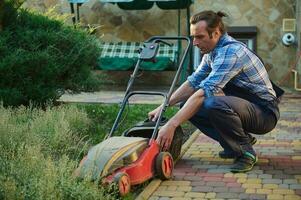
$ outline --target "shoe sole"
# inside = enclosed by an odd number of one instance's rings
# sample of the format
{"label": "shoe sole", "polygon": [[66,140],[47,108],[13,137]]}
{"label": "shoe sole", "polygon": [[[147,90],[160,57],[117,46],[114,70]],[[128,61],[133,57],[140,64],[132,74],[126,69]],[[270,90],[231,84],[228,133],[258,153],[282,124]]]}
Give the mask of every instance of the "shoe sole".
{"label": "shoe sole", "polygon": [[256,159],[252,166],[248,167],[250,168],[240,169],[242,170],[238,169],[231,169],[230,171],[233,173],[244,173],[252,170],[255,164],[256,164],[258,160],[257,156]]}
{"label": "shoe sole", "polygon": [[237,157],[233,155],[234,156],[221,156],[219,155],[220,158],[225,159],[233,159]]}

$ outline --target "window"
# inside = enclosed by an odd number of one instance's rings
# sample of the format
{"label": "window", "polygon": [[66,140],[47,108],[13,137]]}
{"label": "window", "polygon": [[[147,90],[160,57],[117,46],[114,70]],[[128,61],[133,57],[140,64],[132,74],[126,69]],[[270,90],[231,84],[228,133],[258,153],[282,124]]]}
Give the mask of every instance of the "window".
{"label": "window", "polygon": [[228,34],[239,41],[243,42],[244,43],[251,49],[256,52],[256,43],[257,31],[257,27],[253,26],[245,27],[235,26],[228,28]]}

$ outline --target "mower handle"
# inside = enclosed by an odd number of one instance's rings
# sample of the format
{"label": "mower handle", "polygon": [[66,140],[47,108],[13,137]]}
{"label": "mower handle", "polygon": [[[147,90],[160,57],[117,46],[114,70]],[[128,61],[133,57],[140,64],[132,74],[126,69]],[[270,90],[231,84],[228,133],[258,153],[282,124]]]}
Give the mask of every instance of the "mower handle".
{"label": "mower handle", "polygon": [[184,61],[186,57],[191,46],[191,41],[189,37],[183,36],[153,36],[146,41],[146,43],[156,43],[160,42],[168,45],[170,44],[164,40],[186,40],[187,44],[187,47],[186,47],[183,55],[178,66],[178,68],[167,95],[165,93],[157,92],[136,91],[131,91],[132,86],[135,78],[138,72],[140,64],[143,61],[140,57],[137,62],[133,72],[130,77],[125,93],[125,97],[124,98],[116,119],[110,132],[106,137],[107,138],[112,136],[119,123],[121,116],[126,104],[129,97],[135,94],[156,95],[161,95],[165,97],[165,99],[162,105],[163,105],[158,117],[151,139],[155,139],[157,135],[159,127],[160,122],[162,117],[162,113],[165,112],[166,109],[169,105],[169,100],[174,90],[177,81],[179,77],[184,64]]}
{"label": "mower handle", "polygon": [[128,100],[131,96],[136,95],[157,95],[165,97],[167,96],[166,93],[162,92],[150,91],[130,91],[125,97],[126,100]]}
{"label": "mower handle", "polygon": [[[154,95],[163,96],[166,101],[167,97],[167,94],[163,92],[149,91],[129,91],[125,96],[123,100],[122,105],[116,119],[120,119],[123,112],[125,108],[125,106],[124,106],[130,97],[134,95]],[[109,134],[104,138],[107,138],[111,136],[116,129],[117,129],[118,125],[117,121],[116,120]]]}
{"label": "mower handle", "polygon": [[149,38],[146,42],[151,42],[155,40],[165,43],[167,43],[167,42],[163,40],[185,40],[187,41],[189,46],[190,46],[191,41],[189,37],[185,36],[153,36]]}
{"label": "mower handle", "polygon": [[160,39],[157,39],[153,42],[158,43],[162,43],[169,46],[172,46],[172,44]]}

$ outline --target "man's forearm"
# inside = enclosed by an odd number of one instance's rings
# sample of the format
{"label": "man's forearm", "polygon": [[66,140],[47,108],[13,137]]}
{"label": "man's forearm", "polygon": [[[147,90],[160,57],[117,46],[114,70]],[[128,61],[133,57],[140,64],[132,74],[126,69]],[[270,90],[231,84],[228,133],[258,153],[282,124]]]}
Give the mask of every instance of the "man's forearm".
{"label": "man's forearm", "polygon": [[169,101],[169,105],[172,106],[179,102],[181,102],[186,100],[196,91],[189,85],[188,81],[187,81],[183,83],[172,95]]}
{"label": "man's forearm", "polygon": [[182,123],[186,121],[192,117],[200,108],[201,107],[204,100],[204,91],[201,89],[196,92],[190,97],[182,108],[168,121],[169,125],[171,125],[175,127],[177,127]]}

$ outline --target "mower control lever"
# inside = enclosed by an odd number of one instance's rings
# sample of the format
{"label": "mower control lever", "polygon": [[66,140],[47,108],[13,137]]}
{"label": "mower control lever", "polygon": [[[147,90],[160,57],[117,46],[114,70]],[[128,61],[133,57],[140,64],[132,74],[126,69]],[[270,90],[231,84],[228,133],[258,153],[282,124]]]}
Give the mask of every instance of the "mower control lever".
{"label": "mower control lever", "polygon": [[155,60],[156,55],[158,52],[159,47],[159,43],[162,43],[169,46],[171,46],[173,45],[169,43],[160,39],[158,39],[151,42],[146,42],[142,45],[144,46],[138,50],[139,54],[140,54],[139,58],[144,61],[149,61],[154,62]]}
{"label": "mower control lever", "polygon": [[139,58],[144,61],[153,61],[155,58],[158,51],[159,46],[158,43],[152,42],[147,42],[143,44],[143,48],[140,48],[139,53],[140,53]]}

